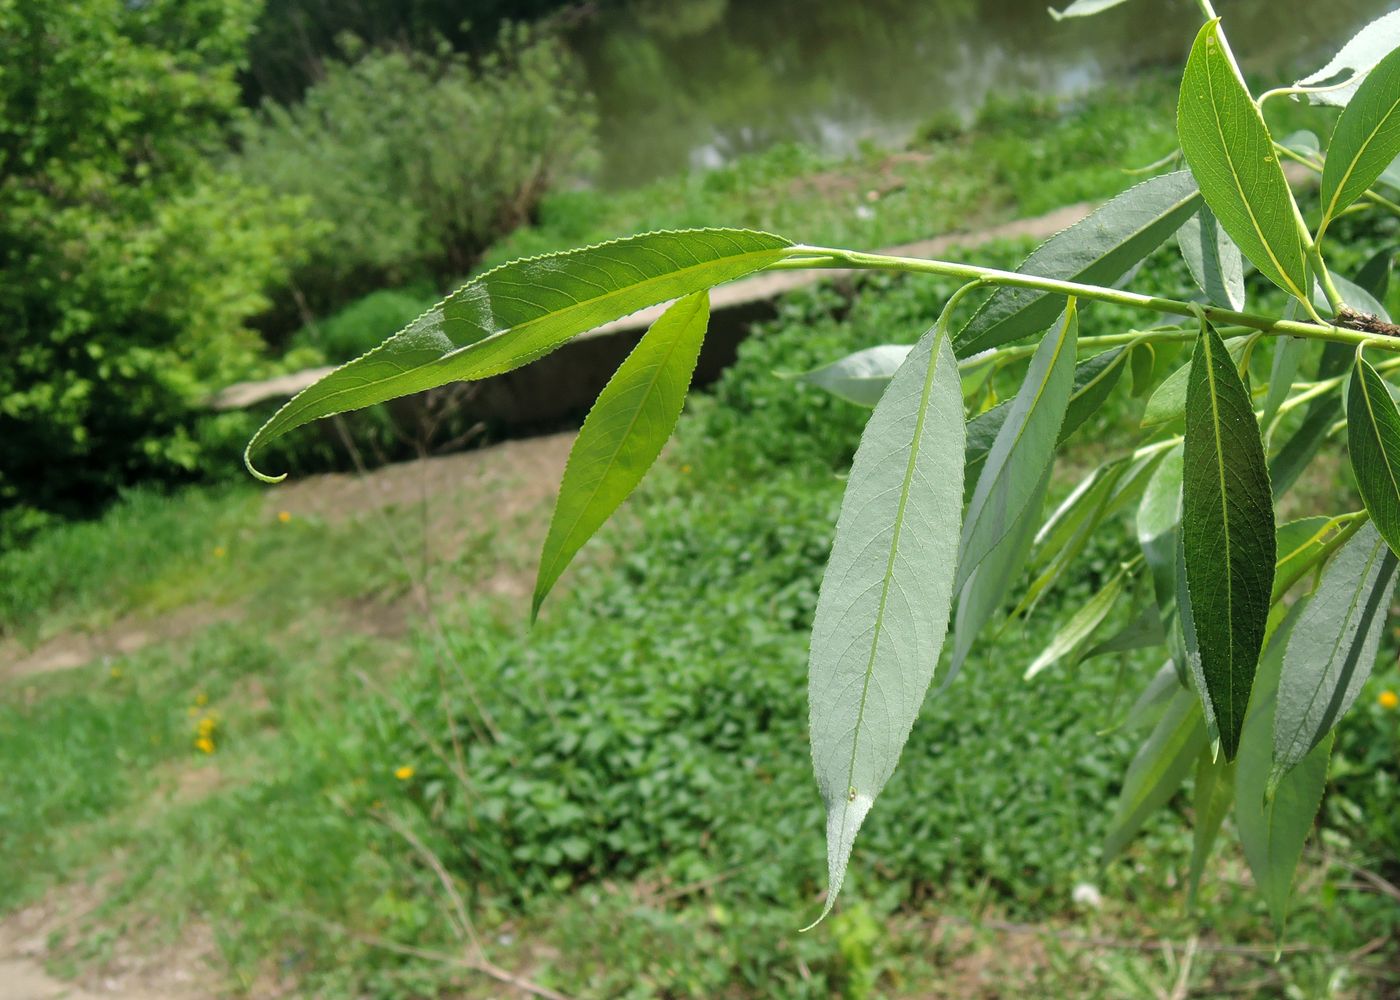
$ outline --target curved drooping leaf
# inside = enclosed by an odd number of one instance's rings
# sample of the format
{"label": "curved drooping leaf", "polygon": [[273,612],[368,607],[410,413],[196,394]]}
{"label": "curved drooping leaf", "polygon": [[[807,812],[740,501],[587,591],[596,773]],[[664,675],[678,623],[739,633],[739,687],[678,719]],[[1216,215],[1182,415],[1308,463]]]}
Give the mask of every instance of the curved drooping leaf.
{"label": "curved drooping leaf", "polygon": [[1400,553],[1400,415],[1385,383],[1365,358],[1358,357],[1352,373],[1347,401],[1347,431],[1349,452],[1359,491],[1375,526],[1392,550]]}
{"label": "curved drooping leaf", "polygon": [[1311,103],[1345,107],[1351,100],[1373,67],[1388,53],[1400,46],[1400,9],[1376,19],[1359,30],[1326,65],[1314,73],[1297,81],[1295,86],[1317,86],[1327,84],[1334,78],[1349,73],[1344,86],[1307,95]]}
{"label": "curved drooping leaf", "polygon": [[1129,766],[1102,851],[1102,864],[1107,864],[1131,841],[1147,818],[1171,798],[1206,745],[1206,737],[1199,703],[1189,690],[1175,686],[1163,714]]}
{"label": "curved drooping leaf", "polygon": [[797,376],[803,381],[824,389],[840,398],[859,405],[873,407],[877,403],[895,372],[909,354],[913,345],[879,345],[852,354],[829,364]]}
{"label": "curved drooping leaf", "polygon": [[1213,304],[1237,311],[1243,310],[1245,305],[1244,262],[1238,247],[1222,228],[1208,207],[1204,206],[1178,231],[1178,241],[1182,256],[1195,282]]}
{"label": "curved drooping leaf", "polygon": [[[1141,426],[1145,428],[1158,427],[1183,417],[1186,411],[1188,386],[1191,368],[1189,363],[1176,369],[1161,383],[1148,400],[1141,419]],[[1231,339],[1227,344],[1227,351],[1232,362],[1238,367],[1249,347],[1253,337]]]}
{"label": "curved drooping leaf", "polygon": [[815,612],[809,664],[810,735],[814,768],[827,813],[829,888],[823,915],[829,912],[840,889],[857,832],[895,766],[931,680],[947,628],[961,520],[965,447],[961,389],[947,326],[950,308],[910,352],[870,417],[853,462]]}
{"label": "curved drooping leaf", "polygon": [[1084,17],[1090,16],[1119,5],[1125,2],[1125,0],[1075,0],[1063,10],[1058,11],[1053,8],[1049,8],[1050,15],[1057,21],[1067,18]]}
{"label": "curved drooping leaf", "polygon": [[1320,583],[1301,615],[1286,648],[1278,690],[1274,724],[1272,783],[1297,765],[1323,740],[1354,702],[1373,667],[1396,582],[1397,559],[1372,524],[1365,525],[1345,543],[1325,569]]}
{"label": "curved drooping leaf", "polygon": [[1129,708],[1122,722],[1122,728],[1126,730],[1145,729],[1156,724],[1175,695],[1186,690],[1179,678],[1174,664],[1167,660],[1156,672]]}
{"label": "curved drooping leaf", "polygon": [[1185,678],[1186,665],[1177,598],[1177,557],[1179,546],[1183,469],[1183,449],[1179,446],[1168,451],[1148,482],[1136,514],[1136,529],[1139,545],[1150,573],[1162,628],[1174,668],[1179,678]]}
{"label": "curved drooping leaf", "polygon": [[1124,575],[1121,571],[1106,584],[1094,593],[1068,620],[1026,669],[1024,679],[1028,681],[1047,668],[1065,659],[1072,665],[1093,635],[1112,611],[1122,591]]}
{"label": "curved drooping leaf", "polygon": [[1198,757],[1193,795],[1193,847],[1188,876],[1188,897],[1194,903],[1201,878],[1223,821],[1234,801],[1234,786],[1235,764],[1214,756],[1204,749]]}
{"label": "curved drooping leaf", "polygon": [[1364,193],[1400,153],[1400,47],[1382,59],[1365,78],[1337,122],[1330,142],[1321,180],[1320,194],[1323,213],[1323,226]]}
{"label": "curved drooping leaf", "polygon": [[1202,196],[1222,226],[1242,252],[1268,279],[1302,300],[1309,286],[1305,248],[1296,206],[1274,149],[1271,135],[1224,45],[1217,18],[1203,26],[1192,48],[1183,77],[1178,108],[1178,133],[1184,155],[1200,187]]}
{"label": "curved drooping leaf", "polygon": [[547,594],[574,556],[644,478],[676,426],[699,355],[709,320],[709,292],[701,292],[682,297],[657,319],[601,391],[572,447],[542,554],[532,602],[532,618],[537,614]]}
{"label": "curved drooping leaf", "polygon": [[[1303,421],[1286,441],[1270,462],[1270,476],[1275,499],[1284,495],[1315,455],[1341,408],[1340,391],[1323,394],[1311,400],[1305,412]],[[1327,343],[1318,362],[1317,380],[1322,381],[1342,374],[1352,359],[1352,350],[1344,344]]]}
{"label": "curved drooping leaf", "polygon": [[959,594],[953,629],[953,636],[949,670],[943,682],[943,688],[949,685],[961,669],[977,636],[1002,607],[1013,583],[1024,569],[1039,522],[1039,518],[1050,479],[1051,467],[1047,465],[1038,486],[1012,530],[991,550],[970,576]]}
{"label": "curved drooping leaf", "polygon": [[1234,759],[1263,640],[1275,565],[1275,528],[1269,480],[1262,444],[1249,395],[1217,332],[1206,324],[1198,341],[1188,388],[1184,459],[1182,538],[1192,622],[1197,640],[1194,664],[1204,681],[1203,699],[1207,724],[1214,720],[1227,759]]}
{"label": "curved drooping leaf", "polygon": [[1276,701],[1284,649],[1297,629],[1292,626],[1306,609],[1306,599],[1296,603],[1270,643],[1261,663],[1241,740],[1235,787],[1235,820],[1247,860],[1257,886],[1268,905],[1277,934],[1282,932],[1293,874],[1321,800],[1333,738],[1331,733],[1276,785],[1272,795],[1268,794]]}
{"label": "curved drooping leaf", "polygon": [[1033,356],[1023,380],[984,463],[964,518],[955,588],[959,592],[979,563],[1012,528],[1030,499],[1047,466],[1053,461],[1054,451],[1072,390],[1078,323],[1075,302],[1071,298],[1058,328],[1045,336]]}
{"label": "curved drooping leaf", "polygon": [[256,449],[317,418],[360,408],[455,381],[473,381],[506,372],[545,355],[573,337],[652,305],[710,288],[774,264],[785,256],[791,242],[773,235],[742,230],[706,229],[645,234],[591,247],[507,263],[473,279],[375,349],[338,368],[291,399],[256,433],[244,452],[251,472],[267,480],[251,465]]}
{"label": "curved drooping leaf", "polygon": [[[1178,171],[1150,179],[1117,196],[1083,220],[1052,237],[1033,252],[1017,269],[1021,273],[1110,286],[1160,245],[1201,206],[1200,194],[1189,171]],[[1031,289],[1000,286],[959,332],[955,347],[960,358],[1048,329],[1061,309],[1062,296]]]}

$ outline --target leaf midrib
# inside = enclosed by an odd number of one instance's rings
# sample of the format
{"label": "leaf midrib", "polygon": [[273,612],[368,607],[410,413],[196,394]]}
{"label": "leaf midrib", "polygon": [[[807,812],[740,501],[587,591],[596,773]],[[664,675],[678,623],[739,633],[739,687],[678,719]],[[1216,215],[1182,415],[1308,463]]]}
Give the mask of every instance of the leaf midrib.
{"label": "leaf midrib", "polygon": [[844,843],[854,784],[859,745],[871,679],[883,629],[883,623],[909,494],[922,441],[922,435],[933,385],[940,360],[942,344],[947,335],[948,326],[945,322],[940,327],[931,349],[930,361],[921,394],[919,409],[914,430],[909,459],[903,480],[895,517],[889,557],[883,579],[875,620],[870,653],[865,670],[852,740],[851,756],[846,787],[841,792],[843,802],[841,830],[838,843]]}
{"label": "leaf midrib", "polygon": [[[1233,733],[1235,724],[1234,712],[1235,694],[1235,660],[1233,610],[1234,582],[1234,565],[1230,550],[1231,544],[1228,509],[1226,474],[1220,430],[1221,424],[1218,395],[1214,369],[1215,357],[1208,330],[1202,332],[1206,358],[1206,372],[1211,405],[1213,435],[1215,446],[1215,460],[1220,490],[1220,503],[1225,545],[1224,574],[1226,578],[1226,596],[1225,607],[1227,627],[1230,639],[1229,654],[1229,729]],[[1220,713],[1216,705],[1217,719]]]}
{"label": "leaf midrib", "polygon": [[1324,214],[1324,220],[1334,219],[1338,202],[1357,165],[1383,127],[1400,107],[1400,97],[1397,97],[1388,111],[1379,118],[1376,124],[1358,148],[1356,155],[1352,158],[1338,182]]}

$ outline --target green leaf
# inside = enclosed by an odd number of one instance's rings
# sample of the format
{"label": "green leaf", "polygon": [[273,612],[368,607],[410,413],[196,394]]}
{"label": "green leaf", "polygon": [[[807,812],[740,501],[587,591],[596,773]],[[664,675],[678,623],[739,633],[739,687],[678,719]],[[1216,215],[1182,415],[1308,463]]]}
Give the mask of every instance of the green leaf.
{"label": "green leaf", "polygon": [[1347,431],[1349,452],[1359,491],[1375,526],[1392,550],[1400,552],[1400,415],[1385,383],[1365,358],[1358,357],[1352,373],[1347,401]]}
{"label": "green leaf", "polygon": [[1288,397],[1307,345],[1303,338],[1293,337],[1276,337],[1269,381],[1260,423],[1266,432],[1270,430],[1281,405]]}
{"label": "green leaf", "polygon": [[602,390],[573,444],[542,554],[533,597],[532,619],[571,559],[633,491],[659,455],[678,421],[709,321],[709,292],[698,292],[676,301],[650,328]]}
{"label": "green leaf", "polygon": [[[1020,273],[1110,286],[1169,237],[1202,205],[1195,181],[1188,171],[1180,171],[1149,179],[1118,196],[1084,219],[1043,243],[1017,269]],[[1061,307],[1061,296],[1036,290],[1003,286],[997,289],[959,332],[956,343],[958,356],[963,357],[1048,329]]]}
{"label": "green leaf", "polygon": [[1246,302],[1243,258],[1238,247],[1219,225],[1214,215],[1208,207],[1203,206],[1199,212],[1185,223],[1178,233],[1178,241],[1182,256],[1195,282],[1213,304],[1236,311],[1243,311]]}
{"label": "green leaf", "polygon": [[[1340,392],[1330,392],[1315,398],[1309,403],[1302,422],[1279,450],[1270,463],[1270,474],[1275,500],[1284,495],[1316,453],[1341,408]],[[1321,381],[1340,375],[1351,361],[1353,351],[1344,344],[1327,343],[1324,348],[1318,366],[1317,379]]]}
{"label": "green leaf", "polygon": [[857,832],[895,766],[931,680],[947,628],[960,526],[965,441],[959,373],[947,333],[951,306],[908,355],[870,417],[855,456],[815,612],[809,664],[810,731],[814,769],[827,811],[829,890],[822,916],[829,912],[839,892]]}
{"label": "green leaf", "polygon": [[1388,53],[1400,46],[1400,11],[1393,11],[1369,23],[1357,32],[1328,63],[1316,72],[1297,81],[1295,86],[1319,86],[1351,70],[1345,86],[1308,95],[1310,103],[1344,107],[1350,102],[1369,72]]}
{"label": "green leaf", "polygon": [[1246,256],[1267,278],[1302,300],[1309,286],[1305,249],[1297,209],[1274,150],[1271,135],[1224,45],[1218,19],[1208,22],[1199,32],[1185,68],[1178,107],[1178,131],[1182,150],[1206,202],[1228,234]]}
{"label": "green leaf", "polygon": [[710,288],[781,261],[791,244],[778,236],[740,230],[710,229],[645,234],[583,249],[511,262],[478,276],[375,349],[337,369],[290,400],[252,437],[244,456],[252,474],[268,480],[251,465],[258,448],[315,419],[360,408],[455,381],[472,381],[504,373],[545,355],[573,337],[652,305]]}
{"label": "green leaf", "polygon": [[1166,803],[1183,783],[1185,776],[1207,743],[1198,700],[1187,690],[1176,685],[1164,712],[1129,766],[1103,848],[1102,864],[1107,864],[1129,843],[1152,813]]}
{"label": "green leaf", "polygon": [[1315,516],[1290,521],[1278,526],[1276,534],[1276,551],[1277,555],[1275,579],[1271,594],[1271,603],[1275,603],[1282,595],[1287,581],[1298,567],[1311,564],[1321,551],[1327,539],[1333,532],[1335,526],[1332,519],[1324,516]]}
{"label": "green leaf", "polygon": [[1168,451],[1148,482],[1136,514],[1136,530],[1139,544],[1151,576],[1162,628],[1177,676],[1185,678],[1186,665],[1177,600],[1177,558],[1179,546],[1183,468],[1183,448],[1177,446]]}
{"label": "green leaf", "polygon": [[1058,21],[1066,18],[1087,17],[1119,5],[1125,2],[1125,0],[1075,0],[1062,11],[1058,11],[1053,8],[1048,8],[1051,17]]}
{"label": "green leaf", "polygon": [[[1140,424],[1145,428],[1152,428],[1167,424],[1183,417],[1186,411],[1187,395],[1191,366],[1187,364],[1176,369],[1161,383],[1146,404]],[[1239,366],[1251,341],[1250,337],[1234,338],[1226,346],[1232,362]]]}
{"label": "green leaf", "polygon": [[1130,353],[1130,364],[1132,376],[1131,393],[1133,397],[1142,397],[1151,388],[1156,368],[1155,350],[1150,343],[1142,343],[1132,346]]}
{"label": "green leaf", "polygon": [[1362,267],[1356,276],[1355,282],[1357,286],[1365,290],[1377,301],[1382,301],[1386,298],[1389,287],[1393,259],[1396,251],[1392,248],[1385,248],[1375,253]]}
{"label": "green leaf", "polygon": [[955,587],[959,591],[984,557],[1012,529],[1052,459],[1072,390],[1077,338],[1077,311],[1072,298],[1057,329],[1044,337],[1033,356],[1025,376],[985,461],[965,515]]}
{"label": "green leaf", "polygon": [[1270,798],[1268,794],[1275,707],[1284,649],[1295,629],[1290,626],[1306,608],[1306,601],[1298,602],[1270,644],[1261,664],[1242,737],[1236,775],[1235,817],[1245,855],[1259,891],[1266,900],[1278,935],[1282,933],[1293,874],[1320,803],[1333,740],[1331,733],[1281,780]]}
{"label": "green leaf", "polygon": [[1198,341],[1188,386],[1184,460],[1182,536],[1192,624],[1198,641],[1192,666],[1204,680],[1203,705],[1208,729],[1214,720],[1227,759],[1234,758],[1263,639],[1275,564],[1275,529],[1269,480],[1262,444],[1249,395],[1218,334],[1207,323]]}
{"label": "green leaf", "polygon": [[1055,635],[1025,671],[1024,680],[1030,680],[1045,669],[1063,660],[1067,660],[1072,665],[1095,632],[1112,611],[1122,591],[1124,574],[1121,570],[1105,585],[1096,591],[1071,617]]}
{"label": "green leaf", "polygon": [[1341,115],[1333,132],[1322,174],[1320,194],[1323,212],[1321,228],[1364,193],[1400,153],[1400,47],[1379,62],[1366,77]]}
{"label": "green leaf", "polygon": [[909,354],[913,345],[879,345],[852,354],[832,363],[798,376],[803,381],[824,389],[838,397],[861,406],[872,407],[878,402],[894,373]]}
{"label": "green leaf", "polygon": [[[1118,347],[1094,356],[1075,367],[1073,387],[1057,439],[1057,445],[1064,442],[1103,403],[1121,375],[1125,357],[1124,348]],[[970,501],[982,468],[1001,428],[1011,410],[1012,399],[978,415],[967,423],[967,456],[965,472],[965,504]]]}
{"label": "green leaf", "polygon": [[1127,730],[1135,730],[1155,726],[1168,705],[1178,693],[1190,694],[1181,681],[1175,666],[1171,661],[1166,661],[1155,673],[1126,713],[1121,726]]}
{"label": "green leaf", "polygon": [[1205,867],[1224,819],[1234,801],[1235,764],[1214,756],[1206,749],[1198,755],[1193,795],[1193,847],[1188,876],[1188,898],[1194,903]]}
{"label": "green leaf", "polygon": [[1084,660],[1111,653],[1130,652],[1162,645],[1165,641],[1159,610],[1154,603],[1143,608],[1141,612],[1115,633],[1086,650],[1080,659]]}
{"label": "green leaf", "polygon": [[1007,595],[1025,567],[1039,523],[1039,519],[1052,468],[1048,465],[1043,472],[1041,480],[1014,527],[988,554],[970,576],[960,592],[954,621],[952,649],[949,669],[942,684],[946,688],[961,669],[976,637],[1003,606]]}
{"label": "green leaf", "polygon": [[1353,704],[1374,665],[1396,581],[1397,559],[1371,523],[1365,525],[1342,546],[1325,570],[1318,588],[1302,613],[1287,645],[1278,690],[1274,726],[1272,782],[1299,764],[1320,743]]}

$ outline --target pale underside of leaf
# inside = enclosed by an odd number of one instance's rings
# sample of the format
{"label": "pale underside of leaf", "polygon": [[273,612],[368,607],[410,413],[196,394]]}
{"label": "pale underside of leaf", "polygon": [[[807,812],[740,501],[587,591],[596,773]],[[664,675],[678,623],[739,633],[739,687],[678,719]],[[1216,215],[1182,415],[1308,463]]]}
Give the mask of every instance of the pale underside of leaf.
{"label": "pale underside of leaf", "polygon": [[1183,225],[1177,234],[1182,255],[1195,282],[1213,304],[1240,312],[1245,306],[1244,262],[1239,249],[1221,227],[1209,207],[1204,207]]}
{"label": "pale underside of leaf", "polygon": [[1274,724],[1273,782],[1296,765],[1323,740],[1354,702],[1373,667],[1395,586],[1397,560],[1373,525],[1367,524],[1354,535],[1328,564],[1317,590],[1303,612],[1288,642],[1280,678]]}
{"label": "pale underside of leaf", "polygon": [[1379,62],[1368,75],[1340,117],[1333,133],[1323,171],[1320,191],[1324,220],[1329,220],[1355,201],[1378,179],[1400,152],[1400,49],[1396,49]]}
{"label": "pale underside of leaf", "polygon": [[1384,381],[1365,358],[1358,358],[1351,376],[1347,404],[1347,430],[1349,451],[1359,490],[1376,528],[1393,550],[1400,552],[1400,415]]}
{"label": "pale underside of leaf", "polygon": [[532,606],[533,618],[551,588],[579,550],[636,487],[661,452],[680,415],[709,320],[709,295],[702,291],[680,299],[658,318],[599,394],[572,447],[540,561]]}
{"label": "pale underside of leaf", "polygon": [[824,389],[836,396],[858,405],[874,407],[895,372],[909,354],[913,345],[879,345],[852,354],[831,363],[798,376],[804,382]]}
{"label": "pale underside of leaf", "polygon": [[1056,21],[1068,18],[1087,17],[1120,5],[1127,0],[1075,0],[1063,10],[1049,9],[1050,14]]}
{"label": "pale underside of leaf", "polygon": [[792,244],[778,236],[742,230],[709,229],[645,234],[578,250],[512,262],[478,276],[375,349],[333,371],[289,401],[257,432],[245,450],[245,461],[253,473],[252,456],[261,446],[314,419],[360,408],[455,381],[473,381],[505,372],[543,356],[573,337],[644,308],[710,288],[777,263]]}
{"label": "pale underside of leaf", "polygon": [[1366,25],[1355,34],[1329,62],[1316,72],[1297,81],[1296,86],[1318,86],[1330,83],[1335,77],[1342,77],[1346,81],[1344,86],[1308,95],[1308,100],[1313,103],[1344,107],[1349,103],[1372,68],[1388,53],[1400,46],[1400,9],[1384,15]]}
{"label": "pale underside of leaf", "polygon": [[869,420],[853,463],[815,613],[809,669],[810,730],[814,768],[827,811],[829,889],[823,916],[830,910],[841,887],[857,831],[894,768],[933,675],[947,627],[960,525],[965,444],[961,388],[944,316],[916,346],[892,380]]}

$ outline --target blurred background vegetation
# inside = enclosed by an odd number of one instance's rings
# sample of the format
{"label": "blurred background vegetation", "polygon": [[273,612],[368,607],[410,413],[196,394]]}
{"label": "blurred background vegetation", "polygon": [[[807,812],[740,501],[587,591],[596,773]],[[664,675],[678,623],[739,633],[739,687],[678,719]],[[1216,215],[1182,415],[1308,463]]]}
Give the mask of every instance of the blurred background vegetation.
{"label": "blurred background vegetation", "polygon": [[[823,929],[798,937],[823,883],[821,819],[805,749],[805,641],[842,485],[866,413],[772,374],[801,371],[872,343],[914,341],[951,289],[941,282],[877,278],[788,296],[719,382],[694,398],[654,477],[584,558],[528,641],[520,620],[568,434],[352,477],[322,476],[266,494],[242,478],[241,447],[272,405],[213,414],[206,401],[229,384],[349,359],[381,341],[470,274],[506,260],[655,228],[731,224],[868,249],[1110,197],[1174,146],[1174,75],[1194,27],[1193,5],[1139,2],[1094,20],[1054,25],[1038,0],[771,0],[265,0],[0,0],[0,729],[0,913],[77,907],[48,940],[57,972],[192,966],[203,995],[500,996],[499,983],[431,956],[476,939],[495,962],[568,994],[590,996],[1159,996],[1235,992],[1294,997],[1395,995],[1400,906],[1381,886],[1400,881],[1396,785],[1395,640],[1335,752],[1324,815],[1281,963],[1233,844],[1216,859],[1197,913],[1188,913],[1178,884],[1190,850],[1184,795],[1158,816],[1126,860],[1100,872],[1096,845],[1139,733],[1117,726],[1120,711],[1157,665],[1142,655],[1100,659],[1028,686],[1019,674],[1069,611],[1131,551],[1131,523],[1095,541],[1077,573],[1026,620],[1009,623],[925,713],[865,838],[846,901]],[[1271,83],[1391,5],[1374,0],[1299,5],[1282,19],[1273,0],[1223,0],[1248,72]],[[346,437],[299,435],[268,466],[327,472],[415,454],[380,408],[347,422]],[[1122,385],[1056,470],[1055,500],[1135,429],[1142,404]],[[1398,237],[1395,220],[1347,219],[1335,266],[1350,276]],[[1289,514],[1335,513],[1353,485],[1323,462]],[[1140,269],[1135,287],[1176,290],[1187,278],[1170,246]],[[1275,130],[1327,129],[1327,116],[1282,102],[1270,109]],[[1085,313],[1085,335],[1122,332],[1135,317],[1101,306]],[[967,256],[1012,267],[1030,244],[1008,239]],[[1101,907],[1073,901],[1078,882],[1102,892]]]}

